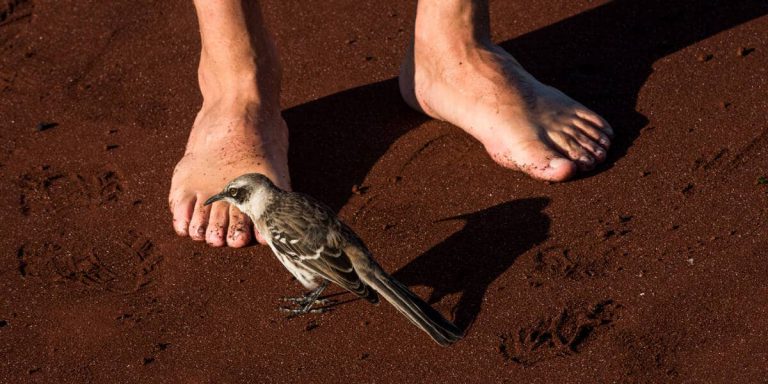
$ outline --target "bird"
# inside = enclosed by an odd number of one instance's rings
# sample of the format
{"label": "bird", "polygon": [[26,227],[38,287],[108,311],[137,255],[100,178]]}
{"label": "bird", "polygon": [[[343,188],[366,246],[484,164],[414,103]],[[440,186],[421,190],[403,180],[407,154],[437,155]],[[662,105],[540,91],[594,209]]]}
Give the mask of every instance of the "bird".
{"label": "bird", "polygon": [[217,201],[224,201],[236,207],[248,216],[280,262],[310,292],[302,297],[290,300],[300,305],[291,314],[298,315],[320,311],[311,309],[313,305],[325,303],[318,297],[331,282],[374,304],[379,304],[379,294],[409,320],[429,335],[434,341],[443,346],[451,345],[463,337],[462,332],[436,310],[389,274],[375,261],[370,251],[356,233],[338,218],[332,209],[308,195],[279,188],[265,175],[258,173],[248,173],[231,180],[222,191],[205,201],[205,206]]}

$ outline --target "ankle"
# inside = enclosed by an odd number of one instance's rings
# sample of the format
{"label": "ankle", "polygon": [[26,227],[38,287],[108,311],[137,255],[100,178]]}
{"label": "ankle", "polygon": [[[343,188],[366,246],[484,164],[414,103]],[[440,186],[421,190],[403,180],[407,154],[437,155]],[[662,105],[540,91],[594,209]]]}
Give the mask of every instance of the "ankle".
{"label": "ankle", "polygon": [[479,46],[491,44],[489,19],[487,4],[483,1],[455,0],[421,0],[418,5],[414,37],[416,46],[429,46],[439,51],[446,50],[460,52],[469,52]]}
{"label": "ankle", "polygon": [[198,114],[189,136],[187,147],[187,152],[194,152],[203,149],[216,149],[224,146],[231,147],[245,146],[251,150],[272,143],[287,143],[287,128],[278,110],[258,103],[241,103],[237,104],[223,103],[204,103]]}
{"label": "ankle", "polygon": [[275,52],[271,50],[257,57],[248,55],[240,57],[213,58],[203,50],[198,70],[198,78],[201,92],[205,103],[210,104],[228,103],[238,105],[261,104],[279,106],[281,71]]}

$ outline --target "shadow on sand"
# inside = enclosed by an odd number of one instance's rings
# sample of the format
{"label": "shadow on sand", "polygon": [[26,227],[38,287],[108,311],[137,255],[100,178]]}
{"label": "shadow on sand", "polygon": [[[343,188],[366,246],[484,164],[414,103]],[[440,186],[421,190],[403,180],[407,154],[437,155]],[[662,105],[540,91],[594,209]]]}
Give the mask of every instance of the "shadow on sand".
{"label": "shadow on sand", "polygon": [[[562,90],[605,117],[615,129],[617,138],[612,147],[609,160],[598,171],[606,169],[630,147],[648,120],[634,109],[640,89],[653,71],[652,64],[659,59],[716,34],[767,14],[768,6],[764,2],[751,0],[684,0],[676,1],[654,0],[616,0],[540,29],[501,43],[537,78]],[[410,109],[400,98],[396,78],[341,92],[288,109],[283,113],[290,128],[290,166],[293,173],[294,188],[317,197],[338,211],[349,198],[352,185],[361,183],[373,165],[401,135],[426,121],[426,117]],[[497,19],[504,15],[492,15]]]}
{"label": "shadow on sand", "polygon": [[[635,110],[639,92],[653,70],[652,66],[655,61],[716,34],[767,14],[768,6],[764,2],[751,0],[679,0],[617,0],[502,43],[535,77],[562,90],[602,115],[613,125],[617,136],[607,163],[596,171],[605,170],[618,158],[624,155],[648,120]],[[348,200],[352,185],[361,183],[374,164],[401,135],[428,119],[409,109],[400,98],[396,78],[348,90],[297,106],[283,112],[291,131],[291,169],[294,173],[294,188],[315,196],[338,211]],[[509,202],[461,217],[468,222],[463,229],[406,265],[395,275],[408,284],[423,284],[435,289],[430,300],[437,300],[447,294],[461,292],[461,299],[456,308],[456,322],[463,328],[468,327],[479,313],[483,295],[491,283],[511,266],[516,257],[547,238],[549,219],[540,211],[549,203],[545,198]]]}
{"label": "shadow on sand", "polygon": [[427,301],[433,304],[448,295],[458,293],[460,297],[454,309],[454,322],[465,331],[472,323],[480,311],[482,300],[489,286],[515,262],[516,258],[547,238],[551,220],[542,211],[549,203],[548,198],[530,198],[507,202],[473,213],[440,220],[462,220],[466,223],[463,228],[412,261],[392,275],[407,285],[418,285],[430,287],[433,291]]}

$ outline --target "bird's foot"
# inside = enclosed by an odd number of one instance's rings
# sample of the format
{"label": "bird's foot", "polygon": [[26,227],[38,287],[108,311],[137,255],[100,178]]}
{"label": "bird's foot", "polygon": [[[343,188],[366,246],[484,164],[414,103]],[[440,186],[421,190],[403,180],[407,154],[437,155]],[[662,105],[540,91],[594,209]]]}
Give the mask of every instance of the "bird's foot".
{"label": "bird's foot", "polygon": [[[287,302],[302,306],[310,303],[310,298],[307,296],[302,296],[298,297],[282,297],[281,300]],[[327,299],[315,299],[311,304],[325,305],[332,304],[336,302],[335,300]]]}
{"label": "bird's foot", "polygon": [[[290,318],[309,313],[314,313],[318,314],[327,312],[333,309],[328,306],[337,302],[335,300],[327,299],[313,299],[312,297],[305,295],[306,296],[294,297],[283,297],[281,300],[295,305],[295,307],[283,306],[277,308],[282,312],[288,313]],[[312,308],[317,305],[322,306],[318,308]]]}
{"label": "bird's foot", "polygon": [[[293,308],[285,306],[279,307],[279,311],[289,313],[289,317],[294,317],[309,313],[324,313],[333,309],[328,306],[337,302],[335,300],[327,299],[320,299],[319,297],[324,288],[327,286],[327,281],[316,289],[302,296],[296,297],[284,297],[280,300],[296,305]],[[324,306],[319,308],[312,308],[316,305]]]}
{"label": "bird's foot", "polygon": [[298,307],[299,308],[280,307],[278,308],[281,312],[288,313],[288,318],[297,317],[308,313],[312,313],[319,314],[331,311],[333,309],[329,307],[312,308],[310,304],[306,306]]}

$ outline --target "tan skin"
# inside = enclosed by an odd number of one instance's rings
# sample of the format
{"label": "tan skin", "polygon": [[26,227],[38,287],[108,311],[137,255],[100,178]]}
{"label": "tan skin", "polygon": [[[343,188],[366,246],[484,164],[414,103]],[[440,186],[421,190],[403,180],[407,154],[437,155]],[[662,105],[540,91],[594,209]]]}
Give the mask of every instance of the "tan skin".
{"label": "tan skin", "polygon": [[[508,53],[492,43],[490,38],[487,1],[470,0],[419,0],[414,41],[403,62],[400,78],[401,93],[408,104],[431,117],[455,124],[480,141],[497,164],[546,181],[563,181],[605,160],[612,135],[611,127],[603,118],[561,92],[536,80]],[[288,130],[280,114],[280,66],[273,40],[265,28],[257,2],[242,0],[195,0],[202,40],[199,80],[204,102],[192,128],[185,153],[174,171],[169,199],[175,229],[178,234],[216,246],[242,247],[259,237],[246,217],[235,208],[221,201],[209,206],[202,205],[207,198],[219,192],[226,182],[244,173],[262,172],[284,189],[290,188],[287,160]]]}

